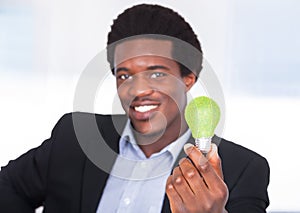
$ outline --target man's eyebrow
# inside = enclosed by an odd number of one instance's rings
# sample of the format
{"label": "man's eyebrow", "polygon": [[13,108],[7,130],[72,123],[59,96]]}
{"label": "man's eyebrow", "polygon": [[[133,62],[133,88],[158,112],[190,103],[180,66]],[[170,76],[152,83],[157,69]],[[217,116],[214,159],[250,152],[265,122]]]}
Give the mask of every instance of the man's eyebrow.
{"label": "man's eyebrow", "polygon": [[148,65],[147,70],[155,70],[160,69],[167,70],[171,70],[167,67],[162,65],[152,65],[154,66],[149,66]]}
{"label": "man's eyebrow", "polygon": [[[158,70],[156,69],[170,70],[168,67],[161,65],[151,65],[153,66],[149,66],[148,65],[147,70]],[[128,68],[124,67],[120,67],[116,69],[116,73],[123,71],[128,72],[129,70]]]}
{"label": "man's eyebrow", "polygon": [[117,68],[115,72],[118,73],[116,72],[124,71],[128,72],[130,70],[128,68],[124,67],[121,67]]}

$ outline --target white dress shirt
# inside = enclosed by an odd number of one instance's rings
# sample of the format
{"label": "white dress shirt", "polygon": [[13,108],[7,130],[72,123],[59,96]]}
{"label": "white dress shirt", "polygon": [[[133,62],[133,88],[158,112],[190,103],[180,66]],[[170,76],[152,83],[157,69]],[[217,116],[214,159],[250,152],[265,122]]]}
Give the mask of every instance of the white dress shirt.
{"label": "white dress shirt", "polygon": [[155,213],[161,212],[163,202],[165,194],[165,189],[166,181],[180,152],[184,145],[190,137],[191,133],[190,130],[186,131],[183,135],[163,149],[160,152],[152,154],[148,159],[137,144],[133,134],[132,128],[129,120],[128,120],[121,137],[119,145],[120,152],[116,160],[106,184],[103,194],[97,209],[97,213],[110,213],[114,212],[119,213],[138,213],[142,212]]}

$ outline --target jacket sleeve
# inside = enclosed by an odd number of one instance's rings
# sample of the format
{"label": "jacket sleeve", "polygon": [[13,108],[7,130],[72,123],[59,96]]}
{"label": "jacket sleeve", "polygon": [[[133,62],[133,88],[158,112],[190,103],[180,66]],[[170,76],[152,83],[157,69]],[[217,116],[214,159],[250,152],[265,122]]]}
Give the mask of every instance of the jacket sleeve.
{"label": "jacket sleeve", "polygon": [[235,186],[231,189],[230,194],[229,200],[226,207],[227,211],[230,213],[265,213],[266,209],[269,204],[269,200],[268,196],[267,189],[269,183],[269,179],[270,171],[268,163],[265,158],[261,157],[256,157],[249,162],[241,174],[237,181]]}
{"label": "jacket sleeve", "polygon": [[30,213],[34,212],[36,208],[42,205],[45,198],[46,191],[47,185],[47,173],[52,144],[55,139],[55,135],[59,128],[58,127],[60,122],[58,122],[52,132],[51,138],[43,142],[39,147],[32,149],[15,160],[9,162],[7,166],[1,168],[0,175],[0,212],[11,213],[19,212],[26,213]]}

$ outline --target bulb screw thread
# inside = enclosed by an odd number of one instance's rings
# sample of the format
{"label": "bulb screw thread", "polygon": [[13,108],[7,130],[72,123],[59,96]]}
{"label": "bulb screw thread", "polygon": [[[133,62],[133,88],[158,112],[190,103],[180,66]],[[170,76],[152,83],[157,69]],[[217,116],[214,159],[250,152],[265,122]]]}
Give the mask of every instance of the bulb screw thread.
{"label": "bulb screw thread", "polygon": [[211,141],[212,137],[208,137],[208,138],[203,137],[201,138],[195,138],[195,144],[198,149],[204,154],[206,155],[210,150],[211,148]]}

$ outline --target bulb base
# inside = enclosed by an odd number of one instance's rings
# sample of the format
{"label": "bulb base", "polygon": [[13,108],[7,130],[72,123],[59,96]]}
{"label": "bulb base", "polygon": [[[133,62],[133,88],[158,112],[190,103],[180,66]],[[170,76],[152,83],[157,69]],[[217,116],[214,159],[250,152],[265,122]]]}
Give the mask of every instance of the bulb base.
{"label": "bulb base", "polygon": [[207,154],[210,151],[211,147],[211,140],[212,138],[210,137],[206,138],[202,137],[204,138],[195,138],[195,142],[196,146],[203,154]]}

